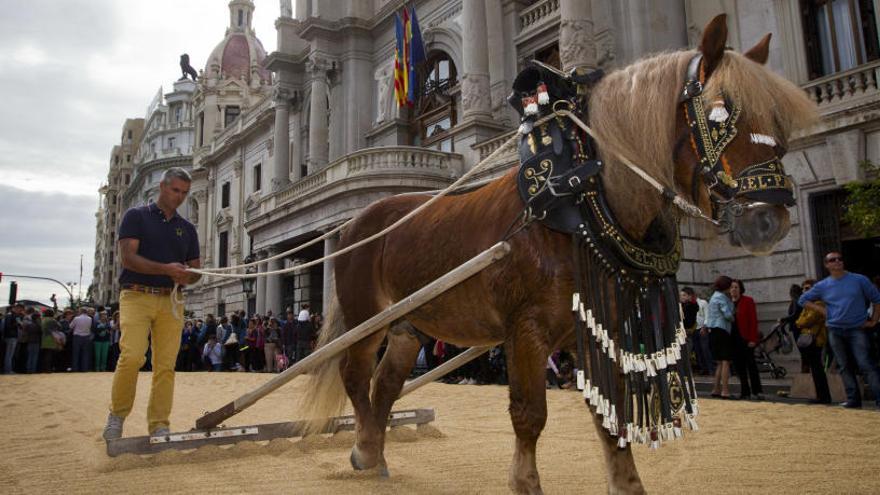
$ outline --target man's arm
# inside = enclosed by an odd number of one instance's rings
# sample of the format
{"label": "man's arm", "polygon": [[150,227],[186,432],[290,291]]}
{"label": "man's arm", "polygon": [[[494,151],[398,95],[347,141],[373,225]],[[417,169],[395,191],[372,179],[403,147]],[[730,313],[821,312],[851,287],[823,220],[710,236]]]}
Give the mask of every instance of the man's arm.
{"label": "man's arm", "polygon": [[167,264],[155,262],[137,254],[140,240],[136,238],[124,238],[119,240],[119,245],[121,256],[121,263],[124,268],[143,274],[154,275],[165,275],[170,277],[177,283],[185,283],[185,281],[191,274],[186,271],[186,266],[179,263],[167,263]]}
{"label": "man's arm", "polygon": [[872,306],[872,315],[870,319],[864,323],[864,328],[874,328],[878,324],[878,320],[880,320],[880,303],[874,303]]}

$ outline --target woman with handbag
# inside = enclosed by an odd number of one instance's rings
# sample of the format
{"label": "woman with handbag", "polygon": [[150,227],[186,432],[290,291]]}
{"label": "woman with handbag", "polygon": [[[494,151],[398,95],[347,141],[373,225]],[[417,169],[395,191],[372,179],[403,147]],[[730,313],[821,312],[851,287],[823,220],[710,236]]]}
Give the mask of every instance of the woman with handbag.
{"label": "woman with handbag", "polygon": [[[827,329],[825,323],[825,315],[820,312],[810,308],[804,308],[795,323],[800,331],[797,341],[797,345],[803,360],[808,365],[815,386],[816,398],[811,400],[812,403],[825,404],[831,404],[831,397],[826,374],[822,362],[822,355],[827,339]],[[812,279],[808,279],[803,282],[803,291],[805,292],[811,289],[816,281]],[[821,301],[816,301],[816,305],[825,306]]]}
{"label": "woman with handbag", "polygon": [[728,385],[730,373],[730,366],[733,355],[733,344],[731,334],[731,328],[734,317],[734,305],[729,296],[732,279],[726,276],[718,276],[713,285],[714,292],[709,301],[705,325],[708,330],[711,354],[716,363],[715,378],[711,396],[724,399],[731,399]]}
{"label": "woman with handbag", "polygon": [[42,372],[53,372],[55,367],[56,356],[59,350],[63,349],[66,339],[61,326],[55,318],[55,312],[51,309],[46,309],[41,322],[42,336],[41,342],[42,368]]}

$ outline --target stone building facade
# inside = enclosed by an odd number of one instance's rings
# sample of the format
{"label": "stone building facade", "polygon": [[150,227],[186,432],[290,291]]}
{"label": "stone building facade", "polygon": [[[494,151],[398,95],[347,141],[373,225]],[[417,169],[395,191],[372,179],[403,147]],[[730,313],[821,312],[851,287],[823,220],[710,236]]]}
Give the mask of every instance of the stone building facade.
{"label": "stone building facade", "polygon": [[[393,95],[394,15],[404,3],[396,0],[280,0],[276,49],[267,55],[249,27],[254,6],[250,0],[230,1],[230,24],[226,37],[210,57],[194,97],[197,135],[194,152],[193,204],[206,266],[238,265],[249,255],[261,260],[307,242],[334,228],[377,199],[396,193],[442,188],[496,150],[512,133],[518,122],[504,100],[517,71],[532,58],[564,68],[580,67],[612,70],[655,52],[696,46],[705,23],[719,13],[728,13],[729,45],[740,52],[754,45],[766,32],[774,33],[769,66],[804,88],[820,107],[821,123],[790,142],[785,164],[795,181],[798,205],[792,209],[794,226],[773,255],[753,257],[714,235],[706,225],[689,221],[684,226],[684,257],[679,282],[704,288],[720,273],[742,278],[759,304],[759,316],[765,326],[786,311],[789,285],[822,273],[816,259],[833,246],[856,260],[878,255],[875,241],[853,241],[839,218],[840,186],[863,177],[859,161],[880,159],[877,24],[878,0],[588,0],[419,0],[407,3],[417,10],[428,59],[423,75],[423,94],[415,107],[397,109]],[[206,277],[189,291],[189,307],[199,314],[244,309],[261,313],[309,302],[319,310],[329,289],[332,262],[303,273],[260,278],[251,289],[240,282]],[[335,251],[331,238],[292,256],[260,264],[261,271],[282,269]],[[480,180],[496,175],[516,163],[515,155],[500,156]]]}

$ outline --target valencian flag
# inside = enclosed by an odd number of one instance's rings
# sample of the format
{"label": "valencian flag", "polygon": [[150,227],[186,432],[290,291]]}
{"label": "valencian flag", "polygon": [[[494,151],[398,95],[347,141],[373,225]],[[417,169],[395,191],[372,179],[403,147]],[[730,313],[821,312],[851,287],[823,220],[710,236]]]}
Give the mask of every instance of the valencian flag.
{"label": "valencian flag", "polygon": [[421,33],[414,9],[404,7],[402,14],[395,14],[396,42],[394,71],[395,81],[395,97],[398,107],[402,107],[406,105],[413,106],[418,96],[418,85],[417,66],[426,59]]}

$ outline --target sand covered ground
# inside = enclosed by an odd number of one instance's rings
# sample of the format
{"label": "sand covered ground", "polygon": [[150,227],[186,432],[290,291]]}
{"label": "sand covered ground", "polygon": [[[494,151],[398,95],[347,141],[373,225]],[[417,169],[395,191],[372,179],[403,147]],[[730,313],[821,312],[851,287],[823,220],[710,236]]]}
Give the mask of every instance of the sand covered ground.
{"label": "sand covered ground", "polygon": [[[432,428],[403,427],[390,433],[386,451],[391,477],[383,480],[372,472],[352,472],[348,460],[353,433],[293,440],[275,440],[267,444],[247,442],[227,448],[211,446],[188,452],[169,451],[150,457],[127,455],[108,459],[100,434],[106,415],[111,373],[0,376],[0,493],[334,493],[438,493],[442,494],[507,493],[506,478],[515,439],[507,416],[507,387],[430,384],[400,401],[397,408],[433,407],[438,417]],[[638,445],[634,450],[642,480],[650,493],[880,493],[880,412],[803,405],[703,400],[699,431],[654,451]],[[549,422],[539,443],[538,457],[543,487],[546,493],[604,493],[607,487],[597,438],[577,392],[549,391]],[[172,430],[188,430],[200,414],[221,405],[270,378],[263,374],[225,373],[178,373]],[[305,382],[300,377],[227,423],[244,425],[292,420],[297,391]],[[126,436],[146,434],[145,415],[150,375],[142,372],[134,411],[127,421]]]}

